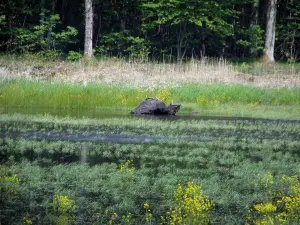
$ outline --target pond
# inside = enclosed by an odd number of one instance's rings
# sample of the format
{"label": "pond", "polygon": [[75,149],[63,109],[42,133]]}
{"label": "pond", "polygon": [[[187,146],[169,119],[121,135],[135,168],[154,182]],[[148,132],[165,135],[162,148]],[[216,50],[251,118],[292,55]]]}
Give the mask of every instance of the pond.
{"label": "pond", "polygon": [[[62,141],[95,142],[135,143],[149,142],[161,140],[170,141],[212,141],[214,137],[230,137],[272,139],[277,138],[286,139],[299,139],[299,133],[293,133],[291,132],[284,136],[276,131],[264,133],[266,132],[255,131],[257,132],[244,130],[243,132],[230,132],[222,130],[210,130],[212,131],[199,133],[185,132],[186,136],[184,137],[174,137],[150,135],[123,135],[111,130],[109,133],[85,132],[84,133],[72,131],[72,133],[64,132],[12,132],[0,133],[0,138],[22,138],[35,140]],[[269,123],[284,124],[295,124],[300,123],[300,120],[283,120],[265,119],[246,117],[205,116],[197,116],[190,114],[182,114],[177,116],[165,115],[132,115],[124,110],[109,109],[87,110],[71,110],[55,109],[33,108],[4,108],[2,113],[7,114],[21,113],[22,114],[35,115],[44,114],[61,117],[82,118],[104,119],[115,118],[120,119],[124,118],[129,119],[134,119],[138,118],[146,120],[154,120],[179,122],[186,121],[224,121],[233,122],[244,121],[248,123],[265,123],[267,127]]]}

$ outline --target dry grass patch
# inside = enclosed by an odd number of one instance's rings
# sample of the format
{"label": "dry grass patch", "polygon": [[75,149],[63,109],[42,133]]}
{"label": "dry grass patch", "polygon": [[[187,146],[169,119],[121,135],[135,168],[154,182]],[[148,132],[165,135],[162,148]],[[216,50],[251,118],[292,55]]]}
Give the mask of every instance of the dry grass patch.
{"label": "dry grass patch", "polygon": [[82,60],[73,62],[60,60],[58,61],[47,61],[39,59],[33,56],[24,58],[9,56],[2,56],[0,59],[0,76],[10,78],[20,78],[50,80],[54,80],[70,82],[79,82],[86,83],[91,82],[111,84],[125,83],[137,87],[145,88],[150,91],[158,86],[163,87],[175,87],[181,84],[188,83],[216,83],[239,84],[248,84],[260,87],[300,87],[300,72],[293,66],[284,66],[278,65],[271,68],[266,68],[259,64],[247,65],[247,68],[236,66],[225,60],[203,58],[201,61],[195,60],[185,63],[162,63],[148,62],[144,63],[114,58],[102,59],[96,59],[89,62]]}

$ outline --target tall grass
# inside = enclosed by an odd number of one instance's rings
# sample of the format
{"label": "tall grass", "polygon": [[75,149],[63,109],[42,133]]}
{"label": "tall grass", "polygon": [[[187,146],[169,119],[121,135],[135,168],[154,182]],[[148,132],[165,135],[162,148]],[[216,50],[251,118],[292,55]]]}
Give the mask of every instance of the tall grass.
{"label": "tall grass", "polygon": [[[285,65],[277,64],[273,67],[264,67],[256,63],[247,63],[236,65],[222,59],[211,59],[203,58],[199,61],[193,60],[183,63],[143,62],[118,58],[105,58],[88,61],[81,60],[73,62],[60,60],[52,61],[41,59],[34,55],[0,55],[0,112],[12,112],[8,108],[14,107],[31,109],[35,108],[51,110],[69,109],[96,109],[110,107],[128,110],[135,106],[146,97],[157,96],[168,104],[172,101],[183,105],[180,112],[200,112],[204,114],[250,116],[259,116],[272,115],[272,117],[289,118],[299,118],[300,86],[299,68],[294,64]],[[262,74],[257,73],[263,70]]]}
{"label": "tall grass", "polygon": [[75,62],[59,60],[54,61],[42,59],[34,55],[0,55],[0,76],[5,77],[10,79],[15,78],[40,79],[65,81],[70,82],[90,82],[114,84],[118,83],[127,84],[149,90],[153,90],[157,87],[175,87],[180,84],[185,83],[223,83],[246,84],[262,87],[294,87],[300,85],[300,70],[298,64],[277,64],[274,66],[265,66],[258,63],[249,63],[235,64],[223,59],[211,59],[203,57],[201,60],[191,60],[187,62],[181,63],[149,62],[151,61],[144,62],[132,60],[126,60],[122,58],[107,58],[95,59],[91,61],[80,60]]}
{"label": "tall grass", "polygon": [[295,104],[299,104],[300,88],[291,89],[285,88],[277,89],[279,88],[271,88],[267,89],[250,86],[242,85],[235,85],[213,84],[207,85],[201,84],[203,85],[188,85],[184,86],[174,89],[173,93],[181,100],[189,102],[193,102],[197,97],[202,96],[210,100],[216,99],[221,102],[233,102],[247,104],[252,103],[259,102],[259,104],[272,104],[276,105]]}
{"label": "tall grass", "polygon": [[168,103],[172,100],[177,103],[186,104],[194,104],[199,106],[208,105],[216,106],[225,103],[232,103],[266,105],[300,105],[300,88],[273,88],[263,89],[251,86],[241,85],[211,84],[185,84],[178,87],[162,89],[158,87],[151,91],[149,91],[127,85],[119,85],[97,84],[92,83],[88,84],[73,84],[57,82],[35,81],[23,80],[0,80],[0,105],[7,107],[43,107],[50,108],[83,109],[102,107],[114,107],[118,108],[127,107],[133,107],[146,97],[153,96],[157,96]]}

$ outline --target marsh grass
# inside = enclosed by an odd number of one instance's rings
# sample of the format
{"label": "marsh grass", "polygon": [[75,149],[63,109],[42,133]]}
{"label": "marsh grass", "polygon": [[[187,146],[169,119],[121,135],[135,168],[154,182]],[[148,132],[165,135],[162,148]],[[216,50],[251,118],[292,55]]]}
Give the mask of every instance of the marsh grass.
{"label": "marsh grass", "polygon": [[[268,115],[280,118],[299,118],[300,93],[299,84],[299,71],[296,64],[287,65],[277,64],[271,68],[265,68],[257,63],[235,65],[221,59],[210,59],[204,58],[200,61],[193,60],[180,64],[149,62],[143,63],[136,61],[117,58],[105,58],[97,59],[87,62],[83,60],[74,62],[60,60],[52,61],[38,58],[34,55],[1,55],[0,60],[0,112],[11,112],[11,108],[35,108],[46,113],[51,110],[70,109],[99,109],[114,108],[120,111],[128,111],[139,104],[145,97],[157,96],[168,104],[172,102],[182,104],[180,112],[206,115],[249,116],[264,117]],[[267,71],[262,74],[251,74],[251,68],[257,71]],[[287,74],[279,75],[284,70]]]}
{"label": "marsh grass", "polygon": [[[115,223],[120,222],[122,215],[132,215],[130,224],[145,224],[149,211],[145,212],[145,201],[149,204],[152,224],[158,224],[163,213],[174,207],[171,201],[178,185],[192,181],[197,185],[201,185],[203,193],[214,205],[211,218],[211,224],[246,224],[249,209],[267,199],[266,193],[255,186],[269,173],[273,174],[276,185],[283,176],[300,175],[299,164],[300,160],[299,149],[299,140],[300,127],[299,122],[256,120],[222,120],[164,121],[129,118],[95,120],[91,119],[77,119],[46,116],[2,115],[0,119],[0,133],[19,132],[54,132],[87,133],[93,131],[112,133],[127,133],[143,135],[153,134],[170,136],[201,135],[209,135],[216,134],[212,142],[165,141],[131,144],[107,143],[85,143],[62,141],[49,142],[20,139],[1,139],[0,148],[1,155],[0,177],[15,174],[21,182],[11,202],[4,201],[6,207],[13,210],[1,211],[2,220],[9,223],[21,221],[24,216],[34,222],[43,221],[47,224],[46,202],[52,202],[55,195],[67,196],[74,201],[79,210],[76,214],[76,222],[80,219],[85,223],[108,224],[113,217]],[[78,159],[83,148],[87,149],[88,164],[80,165]],[[265,138],[263,134],[274,134],[274,138]],[[75,156],[78,160],[68,161],[68,156]],[[276,191],[285,190],[280,186],[274,186]],[[244,137],[233,135],[247,133]],[[228,136],[217,135],[222,133],[231,134]],[[95,163],[89,160],[98,159]]]}
{"label": "marsh grass", "polygon": [[182,104],[182,112],[188,113],[199,112],[203,115],[208,114],[236,116],[264,116],[265,113],[272,114],[277,113],[279,118],[298,118],[300,101],[300,88],[260,88],[248,85],[210,84],[186,84],[171,88],[162,89],[158,87],[154,90],[150,91],[145,90],[128,85],[115,85],[90,83],[86,84],[76,84],[20,79],[22,80],[0,80],[0,105],[4,108],[24,108],[25,111],[29,108],[45,109],[46,114],[48,109],[57,110],[64,109],[69,110],[82,109],[103,110],[112,108],[128,112],[139,104],[145,97],[157,96],[167,104],[172,102]]}
{"label": "marsh grass", "polygon": [[12,115],[4,114],[0,118],[0,131],[3,132],[46,131],[71,131],[73,130],[81,132],[117,133],[140,134],[152,134],[163,135],[164,133],[170,135],[190,135],[194,134],[197,135],[202,131],[209,131],[217,129],[227,131],[237,130],[246,131],[265,131],[265,125],[268,124],[268,131],[272,131],[295,133],[300,129],[299,121],[271,120],[249,119],[240,120],[238,119],[226,120],[221,118],[216,120],[211,119],[169,120],[154,120],[135,117],[119,118],[104,118],[100,120],[98,119],[82,118],[60,117],[48,115],[28,115],[16,114]]}

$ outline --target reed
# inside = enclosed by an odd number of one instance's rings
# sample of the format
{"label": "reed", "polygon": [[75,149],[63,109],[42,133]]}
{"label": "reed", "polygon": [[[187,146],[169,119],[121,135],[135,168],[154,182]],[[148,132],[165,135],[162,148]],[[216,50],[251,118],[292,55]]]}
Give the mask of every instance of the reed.
{"label": "reed", "polygon": [[184,84],[178,87],[168,88],[162,88],[158,87],[154,90],[150,91],[128,85],[120,85],[98,84],[93,83],[85,84],[76,84],[20,79],[22,80],[1,80],[0,83],[1,90],[0,95],[0,106],[8,109],[12,108],[27,109],[45,109],[45,112],[57,109],[65,109],[67,110],[82,109],[80,110],[113,108],[128,112],[134,107],[138,105],[145,97],[156,96],[168,104],[172,102],[182,104],[182,112],[199,112],[203,115],[212,114],[218,115],[263,116],[266,112],[270,115],[286,118],[295,118],[299,115],[300,95],[300,88],[260,88],[252,86],[232,84]]}
{"label": "reed", "polygon": [[93,60],[88,62],[83,59],[75,62],[60,60],[53,61],[44,59],[32,54],[30,55],[0,55],[0,76],[10,79],[22,78],[38,80],[46,80],[73,83],[87,83],[128,84],[135,87],[145,89],[152,91],[159,87],[168,88],[175,87],[184,83],[191,83],[195,84],[204,83],[213,83],[246,84],[258,87],[299,87],[300,83],[300,68],[299,64],[285,64],[279,63],[273,66],[265,66],[257,62],[247,63],[246,62],[237,64],[223,59],[212,59],[204,57],[200,60],[192,60],[182,63],[150,62],[152,61],[142,62],[137,60],[118,58],[111,58],[107,57]]}

